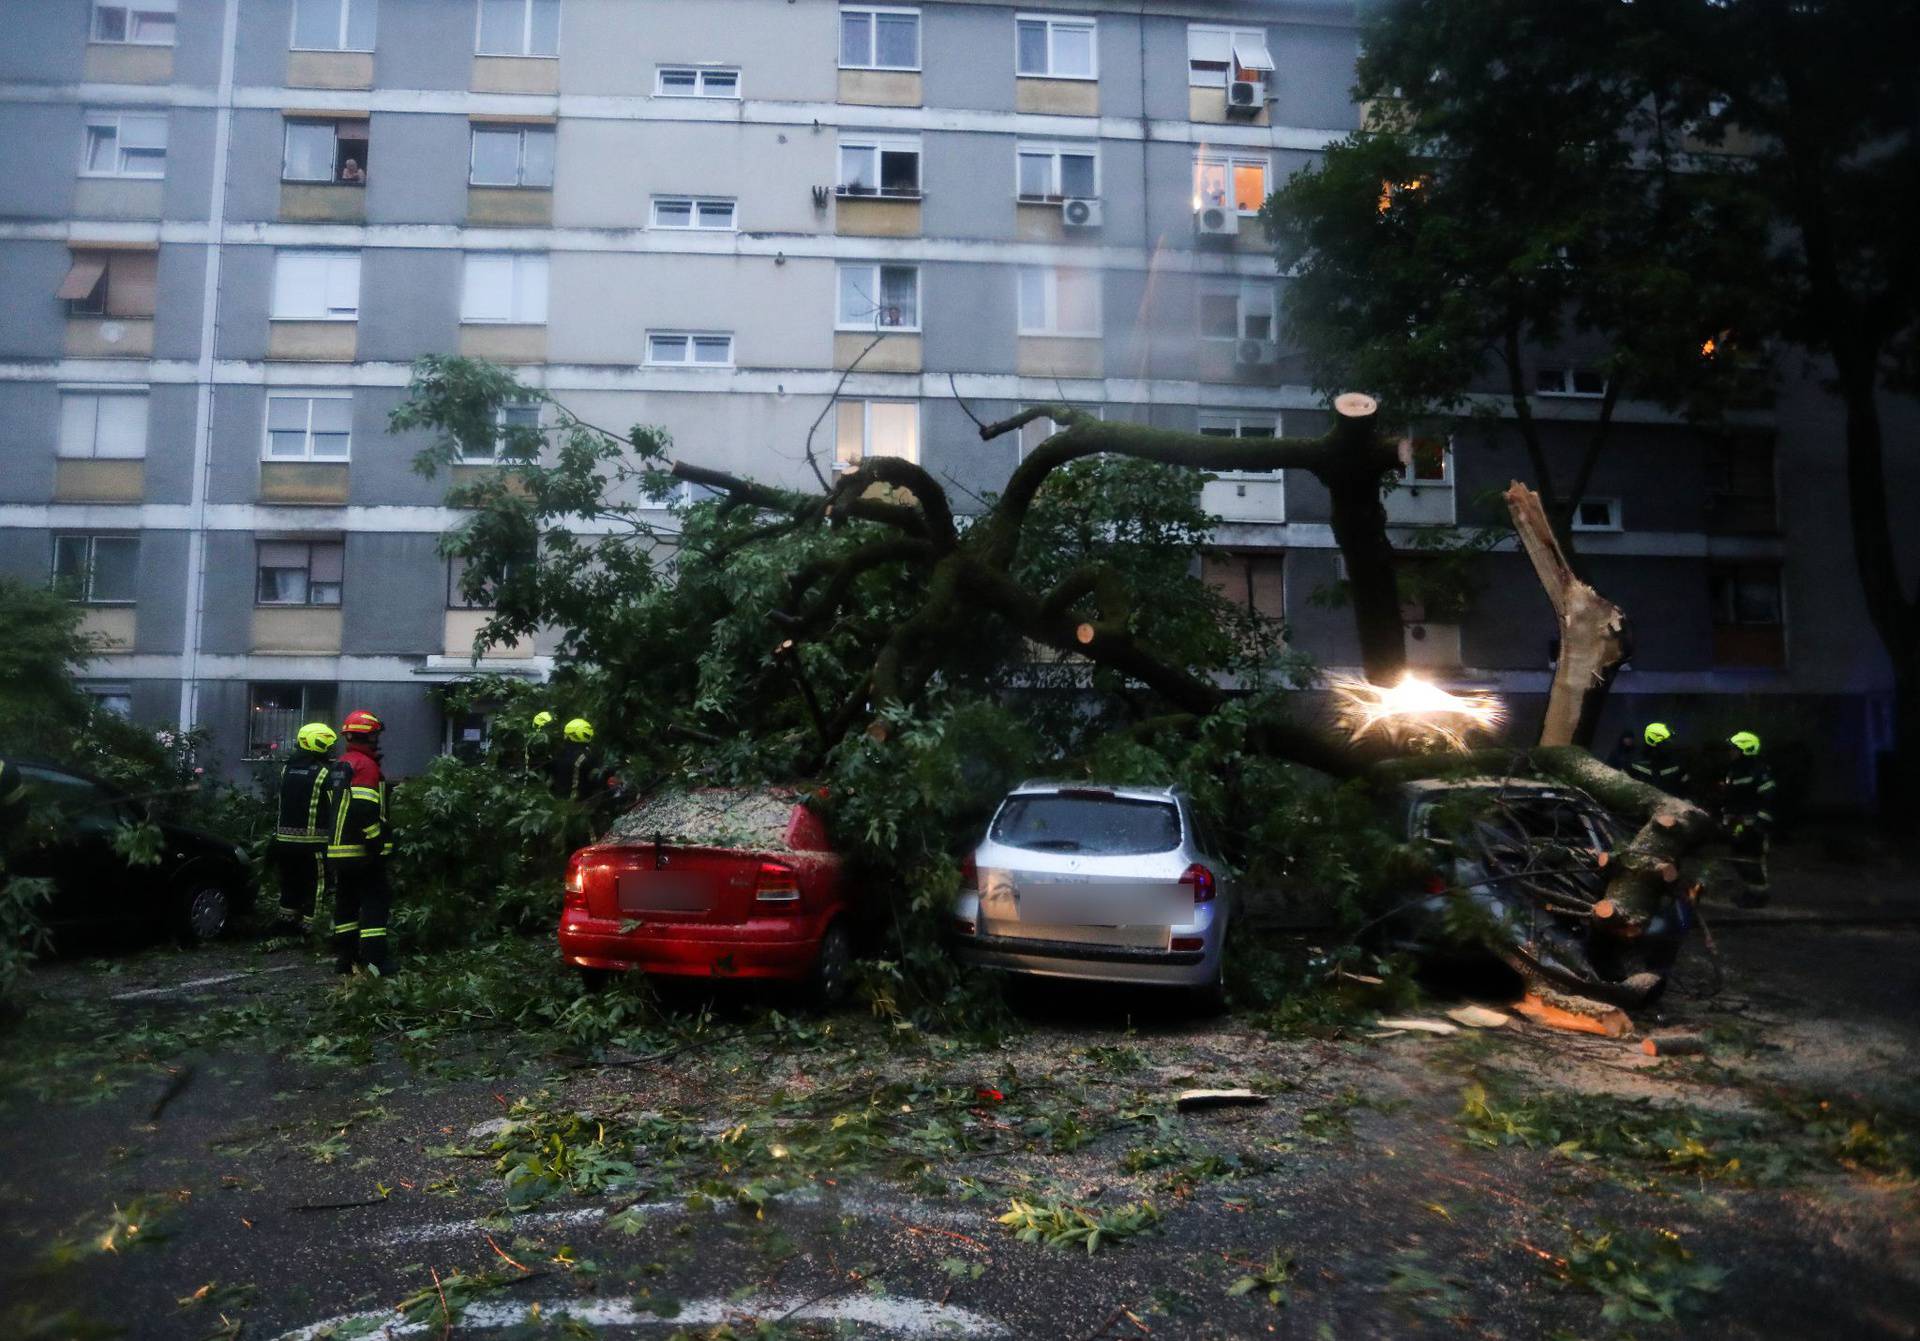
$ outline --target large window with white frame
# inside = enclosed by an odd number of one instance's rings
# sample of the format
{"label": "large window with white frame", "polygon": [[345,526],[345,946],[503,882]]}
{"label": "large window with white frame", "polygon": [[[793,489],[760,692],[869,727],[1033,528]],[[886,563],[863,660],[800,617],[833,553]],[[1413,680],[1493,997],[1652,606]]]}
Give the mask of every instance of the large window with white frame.
{"label": "large window with white frame", "polygon": [[[1283,417],[1278,411],[1245,410],[1202,411],[1196,430],[1203,436],[1239,439],[1283,437]],[[1220,478],[1228,480],[1265,480],[1277,477],[1282,473],[1277,470],[1214,471]]]}
{"label": "large window with white frame", "polygon": [[286,251],[276,254],[271,315],[273,319],[309,321],[357,321],[360,284],[360,253],[349,251]]}
{"label": "large window with white frame", "polygon": [[841,35],[839,64],[841,68],[916,71],[921,68],[920,43],[920,12],[917,8],[862,5],[841,7]]}
{"label": "large window with white frame", "polygon": [[1403,437],[1399,443],[1400,465],[1395,477],[1401,486],[1410,488],[1449,487],[1453,484],[1453,444],[1450,436],[1432,436]]}
{"label": "large window with white frame", "polygon": [[736,201],[730,198],[675,196],[658,196],[653,198],[651,213],[652,227],[660,229],[703,231],[734,231],[736,227]]}
{"label": "large window with white frame", "polygon": [[346,461],[350,456],[353,404],[350,392],[271,391],[268,395],[263,460]]}
{"label": "large window with white frame", "polygon": [[157,179],[165,176],[168,136],[168,118],[165,112],[143,112],[89,111],[85,118],[85,148],[81,172],[83,176]]}
{"label": "large window with white frame", "polygon": [[921,195],[921,146],[917,137],[863,136],[844,137],[839,143],[839,175],[838,192],[843,195],[877,195],[917,200]]}
{"label": "large window with white frame", "polygon": [[839,471],[854,470],[865,458],[880,456],[898,457],[917,463],[920,459],[920,407],[916,400],[863,399],[838,401],[836,407],[836,431],[835,468]]}
{"label": "large window with white frame", "polygon": [[307,722],[336,720],[337,686],[329,684],[275,683],[257,683],[249,685],[249,706],[247,730],[249,759],[283,757],[294,749],[299,728]]}
{"label": "large window with white frame", "polygon": [[551,125],[515,125],[474,124],[471,134],[469,184],[479,186],[550,188],[554,181],[556,134]]}
{"label": "large window with white frame", "polygon": [[651,331],[647,335],[646,360],[649,365],[725,368],[733,365],[733,335],[724,332]]}
{"label": "large window with white frame", "polygon": [[548,308],[548,256],[535,253],[470,253],[466,256],[461,313],[462,323],[546,324]]}
{"label": "large window with white frame", "polygon": [[1556,366],[1537,368],[1536,387],[1538,395],[1577,398],[1601,398],[1606,394],[1607,380],[1601,372],[1594,368]]}
{"label": "large window with white frame", "polygon": [[141,459],[146,455],[149,400],[146,388],[101,390],[81,388],[61,388],[57,456],[64,459]]}
{"label": "large window with white frame", "polygon": [[1089,337],[1101,334],[1101,276],[1098,270],[1059,267],[1029,266],[1018,269],[1018,327],[1021,335]]}
{"label": "large window with white frame", "polygon": [[1277,294],[1274,284],[1265,281],[1224,278],[1202,278],[1199,292],[1199,332],[1202,338],[1227,341],[1243,339],[1269,341],[1275,339]]}
{"label": "large window with white frame", "polygon": [[291,48],[298,50],[370,52],[375,48],[378,0],[294,0]]}
{"label": "large window with white frame", "polygon": [[665,97],[724,99],[737,99],[741,97],[741,72],[737,66],[669,65],[657,67],[655,95]]}
{"label": "large window with white frame", "polygon": [[870,263],[842,263],[838,268],[836,327],[847,330],[886,330],[917,331],[920,327],[919,270],[916,265]]}
{"label": "large window with white frame", "polygon": [[256,605],[338,607],[341,603],[345,545],[338,539],[319,541],[262,540],[258,542]]}
{"label": "large window with white frame", "polygon": [[538,436],[541,430],[541,405],[537,402],[514,402],[495,406],[490,433],[484,440],[457,440],[456,463],[466,465],[495,465],[513,461],[529,461],[537,458],[543,439]]}
{"label": "large window with white frame", "polygon": [[98,605],[128,605],[136,601],[139,548],[139,537],[124,535],[64,534],[53,536],[53,583],[56,593],[74,603]]}
{"label": "large window with white frame", "polygon": [[1067,198],[1097,198],[1099,194],[1098,147],[1090,143],[1058,143],[1021,141],[1016,148],[1017,174],[1017,196],[1023,201],[1049,202]]}
{"label": "large window with white frame", "polygon": [[282,179],[288,181],[313,182],[333,182],[357,186],[365,186],[369,166],[370,124],[364,117],[338,120],[289,119],[285,123]]}
{"label": "large window with white frame", "polygon": [[1016,74],[1028,77],[1093,80],[1097,78],[1097,31],[1095,18],[1029,14],[1016,16]]}
{"label": "large window with white frame", "polygon": [[1193,205],[1196,210],[1208,207],[1231,207],[1242,215],[1256,215],[1265,202],[1268,192],[1269,160],[1267,155],[1203,150],[1195,156]]}
{"label": "large window with white frame", "polygon": [[1245,81],[1264,82],[1269,79],[1275,68],[1264,29],[1202,24],[1189,24],[1189,83],[1195,87],[1225,88],[1229,82]]}
{"label": "large window with white frame", "polygon": [[177,0],[94,0],[89,40],[96,43],[166,46],[174,46],[176,34]]}
{"label": "large window with white frame", "polygon": [[478,0],[476,53],[483,56],[558,57],[561,0]]}

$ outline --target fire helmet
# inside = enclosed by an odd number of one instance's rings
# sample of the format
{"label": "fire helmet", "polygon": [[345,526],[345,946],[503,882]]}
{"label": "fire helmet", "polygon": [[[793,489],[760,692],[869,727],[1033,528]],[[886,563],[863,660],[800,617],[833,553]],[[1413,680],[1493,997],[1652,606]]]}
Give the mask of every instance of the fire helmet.
{"label": "fire helmet", "polygon": [[1651,722],[1645,728],[1643,734],[1645,742],[1650,746],[1658,746],[1671,738],[1672,732],[1666,724],[1661,722]]}
{"label": "fire helmet", "polygon": [[1732,735],[1728,742],[1745,756],[1757,756],[1761,749],[1761,740],[1756,734],[1743,730]]}
{"label": "fire helmet", "polygon": [[337,739],[336,731],[324,723],[312,722],[299,727],[296,737],[297,746],[302,750],[323,755],[332,748]]}
{"label": "fire helmet", "polygon": [[343,724],[343,732],[350,736],[368,736],[377,735],[384,730],[384,724],[378,716],[368,710],[355,710],[347,715]]}
{"label": "fire helmet", "polygon": [[567,722],[562,730],[567,740],[579,743],[591,742],[594,737],[594,728],[585,718],[574,718]]}

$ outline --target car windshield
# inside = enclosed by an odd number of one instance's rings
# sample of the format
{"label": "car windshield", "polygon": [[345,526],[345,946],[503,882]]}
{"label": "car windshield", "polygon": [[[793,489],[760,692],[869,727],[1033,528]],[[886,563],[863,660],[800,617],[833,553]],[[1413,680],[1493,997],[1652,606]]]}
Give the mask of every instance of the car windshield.
{"label": "car windshield", "polygon": [[1178,810],[1173,803],[1098,795],[1051,793],[1010,796],[993,821],[990,837],[999,844],[1037,851],[1073,852],[1094,855],[1130,855],[1161,852],[1176,848],[1182,839]]}
{"label": "car windshield", "polygon": [[754,850],[785,849],[797,796],[791,789],[722,789],[660,793],[643,800],[617,822],[608,836],[608,840]]}

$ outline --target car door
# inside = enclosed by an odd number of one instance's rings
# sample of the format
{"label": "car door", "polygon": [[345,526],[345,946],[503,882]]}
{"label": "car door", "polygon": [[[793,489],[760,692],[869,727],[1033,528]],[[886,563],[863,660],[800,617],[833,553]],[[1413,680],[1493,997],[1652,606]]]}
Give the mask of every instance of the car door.
{"label": "car door", "polygon": [[75,774],[36,765],[22,765],[21,772],[33,805],[48,807],[55,828],[47,844],[31,853],[23,864],[30,874],[44,875],[54,882],[53,894],[44,916],[55,927],[90,927],[122,923],[153,900],[137,897],[148,881],[138,877],[113,844],[121,823],[136,818],[127,802],[101,784]]}

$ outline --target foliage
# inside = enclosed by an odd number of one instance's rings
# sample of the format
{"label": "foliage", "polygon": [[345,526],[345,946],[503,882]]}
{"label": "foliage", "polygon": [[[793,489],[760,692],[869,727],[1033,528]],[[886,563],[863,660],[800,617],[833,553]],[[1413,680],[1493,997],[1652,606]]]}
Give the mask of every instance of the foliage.
{"label": "foliage", "polygon": [[1150,1202],[1143,1201],[1107,1209],[1090,1208],[1059,1201],[1033,1202],[1014,1197],[1007,1212],[997,1217],[997,1222],[1006,1227],[1022,1242],[1038,1242],[1054,1248],[1084,1248],[1090,1256],[1104,1244],[1111,1245],[1156,1229],[1162,1217]]}
{"label": "foliage", "polygon": [[1593,1234],[1574,1228],[1563,1259],[1552,1263],[1557,1275],[1567,1286],[1592,1293],[1603,1299],[1602,1320],[1615,1325],[1672,1323],[1707,1306],[1706,1296],[1717,1292],[1727,1273],[1722,1269],[1700,1264],[1671,1231],[1638,1232],[1611,1228]]}
{"label": "foliage", "polygon": [[1271,1254],[1267,1263],[1236,1279],[1227,1291],[1230,1296],[1238,1297],[1256,1293],[1263,1294],[1269,1303],[1275,1306],[1283,1306],[1289,1302],[1289,1287],[1296,1270],[1296,1264],[1292,1256],[1283,1249],[1275,1248]]}
{"label": "foliage", "polygon": [[5,868],[4,855],[0,853],[0,1010],[11,1005],[33,959],[47,948],[48,936],[38,911],[52,893],[51,881],[45,879],[10,875]]}

